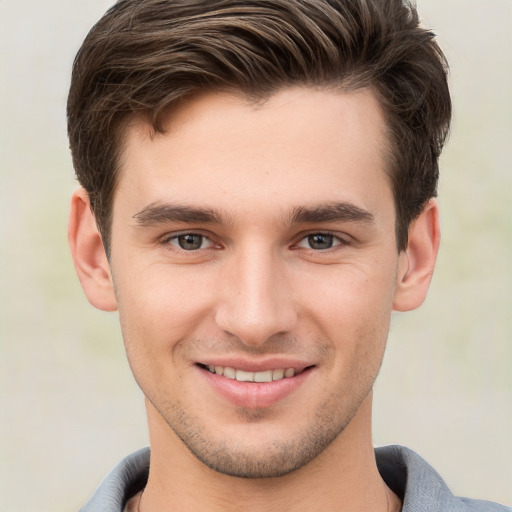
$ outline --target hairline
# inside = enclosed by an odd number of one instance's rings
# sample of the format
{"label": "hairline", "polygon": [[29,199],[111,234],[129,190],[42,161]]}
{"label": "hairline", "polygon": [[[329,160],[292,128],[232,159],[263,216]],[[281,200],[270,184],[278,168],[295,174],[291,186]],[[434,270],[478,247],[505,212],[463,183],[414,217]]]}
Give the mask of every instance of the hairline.
{"label": "hairline", "polygon": [[349,94],[366,90],[373,96],[384,120],[384,145],[380,149],[384,166],[384,171],[393,196],[393,204],[395,215],[395,234],[398,253],[405,249],[399,246],[399,221],[397,199],[394,188],[393,173],[397,171],[396,152],[398,148],[394,142],[388,114],[384,106],[378,87],[374,84],[366,84],[362,80],[358,83],[352,76],[337,83],[333,80],[322,83],[310,83],[292,82],[279,85],[269,91],[251,92],[235,86],[219,87],[199,87],[194,91],[183,96],[175,99],[157,110],[148,110],[129,113],[119,119],[115,134],[115,167],[112,176],[114,181],[108,207],[108,215],[103,218],[105,225],[103,229],[95,214],[96,223],[101,233],[103,244],[108,259],[110,257],[112,238],[113,214],[113,205],[123,170],[124,156],[126,151],[127,131],[133,124],[138,122],[143,124],[147,130],[147,136],[151,138],[167,133],[165,126],[172,117],[171,111],[178,106],[180,102],[193,102],[202,97],[212,95],[230,95],[236,98],[245,100],[256,108],[260,108],[275,95],[284,90],[292,88],[301,88],[307,90],[327,91],[336,94]]}

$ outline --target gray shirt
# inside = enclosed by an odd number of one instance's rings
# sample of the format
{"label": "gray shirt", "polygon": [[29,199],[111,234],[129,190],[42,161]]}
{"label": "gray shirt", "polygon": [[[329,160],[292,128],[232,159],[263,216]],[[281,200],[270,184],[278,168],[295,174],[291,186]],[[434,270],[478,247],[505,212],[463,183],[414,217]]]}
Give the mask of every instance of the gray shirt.
{"label": "gray shirt", "polygon": [[[425,460],[408,448],[394,445],[375,449],[377,464],[380,474],[390,488],[402,499],[403,505],[402,512],[512,512],[512,508],[487,501],[456,497],[450,491],[440,476]],[[122,512],[128,499],[144,488],[148,477],[150,453],[149,448],[144,448],[123,459],[103,480],[88,503],[79,512]]]}

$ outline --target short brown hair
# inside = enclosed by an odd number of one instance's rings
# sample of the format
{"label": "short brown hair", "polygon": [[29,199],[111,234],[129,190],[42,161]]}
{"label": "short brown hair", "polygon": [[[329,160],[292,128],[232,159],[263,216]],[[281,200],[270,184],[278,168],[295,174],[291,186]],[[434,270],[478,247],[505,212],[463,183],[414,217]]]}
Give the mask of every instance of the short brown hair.
{"label": "short brown hair", "polygon": [[436,195],[438,176],[438,159],[448,131],[451,114],[451,103],[447,83],[447,63],[431,32],[420,27],[416,8],[408,0],[119,0],[89,32],[75,59],[67,108],[69,140],[77,177],[87,191],[108,255],[110,240],[112,200],[118,175],[124,125],[133,115],[144,115],[157,132],[162,132],[163,117],[168,107],[186,97],[205,90],[235,90],[256,99],[267,97],[280,88],[292,85],[335,88],[344,92],[370,86],[375,91],[387,120],[389,133],[389,170],[395,199],[397,247],[401,251],[407,246],[408,228],[430,198]]}

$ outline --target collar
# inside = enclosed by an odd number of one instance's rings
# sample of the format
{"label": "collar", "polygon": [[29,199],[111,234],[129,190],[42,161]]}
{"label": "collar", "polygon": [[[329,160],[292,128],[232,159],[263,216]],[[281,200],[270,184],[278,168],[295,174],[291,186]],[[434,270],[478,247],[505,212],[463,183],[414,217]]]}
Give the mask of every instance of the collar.
{"label": "collar", "polygon": [[[402,499],[403,505],[402,512],[512,512],[512,508],[486,501],[455,497],[451,492],[439,474],[423,459],[413,451],[403,446],[394,445],[376,448],[375,453],[378,469],[386,484]],[[125,458],[113,468],[101,483],[88,503],[79,512],[122,512],[127,500],[145,487],[149,472],[150,448],[143,448]]]}

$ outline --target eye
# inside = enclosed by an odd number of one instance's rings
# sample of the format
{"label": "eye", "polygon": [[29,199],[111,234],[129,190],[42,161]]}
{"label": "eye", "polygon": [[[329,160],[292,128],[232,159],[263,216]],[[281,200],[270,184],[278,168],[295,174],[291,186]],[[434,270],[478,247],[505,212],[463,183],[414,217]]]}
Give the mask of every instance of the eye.
{"label": "eye", "polygon": [[344,242],[337,237],[331,234],[327,233],[314,233],[307,236],[300,240],[297,246],[301,248],[312,249],[317,251],[326,250],[336,246],[340,245]]}
{"label": "eye", "polygon": [[187,251],[195,251],[211,247],[213,245],[212,241],[205,236],[197,233],[184,233],[180,234],[174,235],[164,240],[164,242],[172,245],[177,246],[181,249]]}

